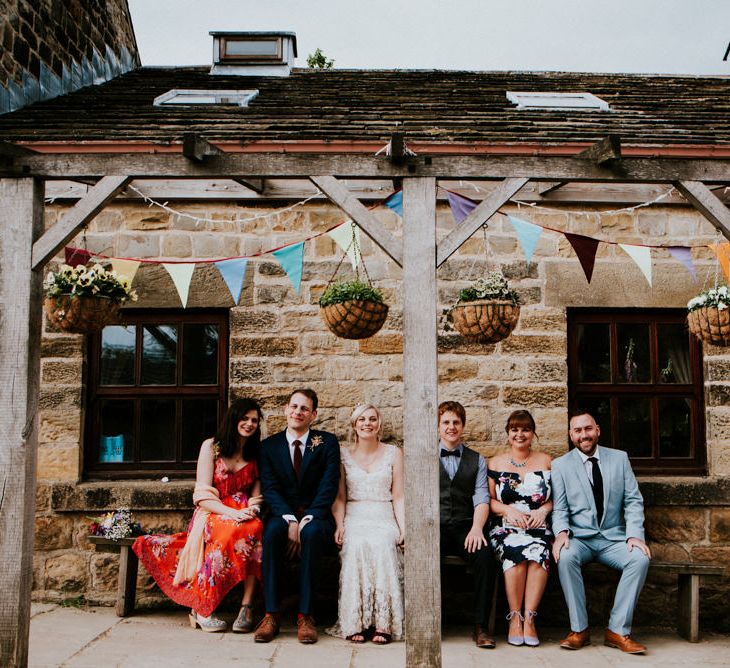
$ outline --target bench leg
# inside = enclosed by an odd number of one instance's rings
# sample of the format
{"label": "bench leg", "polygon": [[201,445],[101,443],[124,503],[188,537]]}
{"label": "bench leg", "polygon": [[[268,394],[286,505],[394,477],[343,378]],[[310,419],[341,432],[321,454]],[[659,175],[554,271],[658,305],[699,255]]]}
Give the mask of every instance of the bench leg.
{"label": "bench leg", "polygon": [[118,584],[116,608],[115,609],[117,616],[122,617],[129,616],[134,610],[136,595],[136,586],[138,567],[138,559],[136,554],[132,551],[130,546],[122,545],[120,551],[120,556]]}
{"label": "bench leg", "polygon": [[699,642],[699,575],[691,574],[678,574],[678,623],[677,628],[678,634],[691,642]]}

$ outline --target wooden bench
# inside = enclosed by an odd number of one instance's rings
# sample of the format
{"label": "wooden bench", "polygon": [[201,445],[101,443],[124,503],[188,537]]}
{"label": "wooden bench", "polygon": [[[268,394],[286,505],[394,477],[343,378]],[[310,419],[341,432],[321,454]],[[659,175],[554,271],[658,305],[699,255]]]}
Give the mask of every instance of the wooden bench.
{"label": "wooden bench", "polygon": [[89,536],[88,540],[95,546],[97,552],[120,553],[117,594],[115,609],[117,616],[124,617],[131,615],[134,611],[136,596],[136,587],[138,568],[138,558],[131,548],[136,538],[132,537],[115,540],[98,536]]}

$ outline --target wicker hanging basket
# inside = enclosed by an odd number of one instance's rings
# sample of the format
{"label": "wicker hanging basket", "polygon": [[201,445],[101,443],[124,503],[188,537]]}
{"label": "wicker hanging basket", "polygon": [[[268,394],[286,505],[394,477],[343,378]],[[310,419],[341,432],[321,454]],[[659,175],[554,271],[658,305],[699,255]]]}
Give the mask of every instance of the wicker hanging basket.
{"label": "wicker hanging basket", "polygon": [[467,340],[482,343],[496,343],[509,336],[516,326],[520,312],[520,307],[509,301],[481,300],[457,304],[451,311],[451,315],[455,329]]}
{"label": "wicker hanging basket", "polygon": [[716,306],[707,306],[699,308],[688,313],[687,320],[690,332],[702,341],[706,343],[718,346],[730,346],[730,309],[719,310]]}
{"label": "wicker hanging basket", "polygon": [[50,322],[56,329],[71,333],[88,333],[99,330],[108,325],[120,323],[120,302],[106,297],[59,295],[45,298],[44,305],[45,311]]}
{"label": "wicker hanging basket", "polygon": [[341,338],[348,339],[361,339],[371,337],[381,329],[388,315],[388,304],[372,301],[356,301],[352,300],[328,305],[320,308],[320,313],[323,320],[332,333]]}

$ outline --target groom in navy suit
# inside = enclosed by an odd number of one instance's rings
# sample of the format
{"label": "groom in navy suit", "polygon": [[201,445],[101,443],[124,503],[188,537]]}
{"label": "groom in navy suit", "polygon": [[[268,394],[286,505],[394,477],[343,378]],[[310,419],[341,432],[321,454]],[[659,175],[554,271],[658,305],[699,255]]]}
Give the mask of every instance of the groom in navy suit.
{"label": "groom in navy suit", "polygon": [[312,614],[312,592],[322,554],[328,550],[334,551],[335,523],[330,509],[338,492],[340,470],[340,450],[338,440],[334,435],[324,431],[310,430],[310,426],[317,417],[318,399],[313,389],[297,389],[290,395],[285,410],[287,429],[266,439],[261,445],[260,464],[260,476],[263,496],[271,511],[264,531],[263,550],[263,573],[266,614],[256,629],[254,638],[256,642],[269,642],[279,633],[279,570],[284,557],[291,558],[300,554],[299,589],[298,640],[303,643],[317,642],[317,630]]}

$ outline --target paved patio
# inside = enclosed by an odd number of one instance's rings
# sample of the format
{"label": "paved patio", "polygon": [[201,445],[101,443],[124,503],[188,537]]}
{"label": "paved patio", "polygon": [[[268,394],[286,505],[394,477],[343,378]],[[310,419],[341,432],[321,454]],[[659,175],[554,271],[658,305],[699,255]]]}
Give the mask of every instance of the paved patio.
{"label": "paved patio", "polygon": [[[269,644],[255,644],[251,635],[226,634],[208,634],[190,629],[184,611],[142,611],[129,618],[116,618],[113,608],[103,607],[78,609],[46,604],[34,604],[32,610],[29,665],[36,668],[67,667],[186,667],[243,665],[247,668],[269,667],[324,668],[383,668],[405,666],[405,648],[403,642],[381,647],[369,643],[358,647],[324,634],[316,645],[306,647],[298,644],[294,627],[285,628],[277,640]],[[699,644],[691,644],[672,634],[662,633],[637,634],[638,638],[650,647],[649,654],[642,656],[629,656],[599,643],[577,652],[562,651],[557,644],[563,634],[562,628],[542,631],[543,645],[536,649],[509,647],[502,638],[496,650],[477,650],[468,640],[468,629],[446,629],[443,644],[443,666],[466,668],[473,666],[498,665],[513,668],[585,668],[639,665],[643,668],[682,666],[730,666],[730,636],[706,633]],[[602,631],[595,628],[594,637],[600,641]]]}

